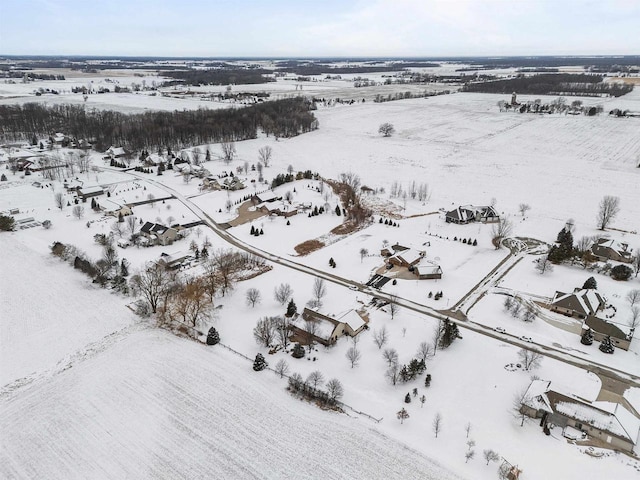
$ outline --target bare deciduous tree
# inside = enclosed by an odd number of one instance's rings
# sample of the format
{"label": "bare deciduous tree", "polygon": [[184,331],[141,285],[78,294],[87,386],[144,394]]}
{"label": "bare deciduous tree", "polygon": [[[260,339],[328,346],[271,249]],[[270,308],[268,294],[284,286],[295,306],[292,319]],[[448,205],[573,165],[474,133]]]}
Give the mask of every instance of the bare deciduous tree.
{"label": "bare deciduous tree", "polygon": [[223,161],[228,164],[232,162],[236,155],[236,147],[234,141],[226,141],[221,143],[222,155]]}
{"label": "bare deciduous tree", "polygon": [[387,343],[388,339],[388,332],[385,325],[382,328],[373,332],[374,342],[378,347],[380,349]]}
{"label": "bare deciduous tree", "polygon": [[524,215],[525,217],[526,212],[530,210],[531,209],[530,205],[529,205],[525,203],[520,203],[519,206],[519,211],[523,217]]}
{"label": "bare deciduous tree", "polygon": [[486,460],[488,466],[490,462],[496,462],[500,460],[500,456],[498,453],[491,449],[485,449],[483,452],[484,459]]}
{"label": "bare deciduous tree", "polygon": [[472,426],[471,422],[467,422],[467,424],[465,426],[466,438],[468,438],[470,434],[471,428],[472,430]]}
{"label": "bare deciduous tree", "polygon": [[400,307],[397,303],[398,299],[398,297],[399,296],[391,294],[389,298],[389,309],[391,316],[393,320],[401,308]]}
{"label": "bare deciduous tree", "polygon": [[340,381],[334,378],[328,381],[326,385],[326,390],[328,394],[331,401],[335,402],[339,400],[343,396],[344,392],[343,386]]}
{"label": "bare deciduous tree", "polygon": [[319,388],[323,385],[324,381],[324,375],[319,371],[317,370],[310,373],[306,380],[307,384],[311,386],[315,389]]}
{"label": "bare deciduous tree", "polygon": [[546,272],[553,272],[553,265],[550,261],[547,254],[544,254],[534,261],[535,265],[535,269],[543,276]]}
{"label": "bare deciduous tree", "polygon": [[419,344],[419,346],[417,352],[417,358],[425,362],[426,362],[427,359],[433,355],[433,347],[428,342],[424,341]]}
{"label": "bare deciduous tree", "polygon": [[326,295],[326,291],[325,280],[319,277],[315,277],[312,289],[312,293],[315,299],[318,306],[321,306],[321,302],[322,298]]}
{"label": "bare deciduous tree", "polygon": [[212,310],[213,304],[207,293],[204,285],[199,278],[187,280],[183,283],[174,288],[169,297],[169,301],[165,303],[162,315],[170,320],[177,321],[195,328],[202,322],[210,317]]}
{"label": "bare deciduous tree", "polygon": [[73,216],[79,220],[83,218],[84,216],[85,210],[83,206],[81,205],[75,205],[72,210],[72,212]]}
{"label": "bare deciduous tree", "polygon": [[277,326],[276,331],[279,342],[285,350],[289,344],[289,339],[291,324],[291,320],[286,316],[279,317]]}
{"label": "bare deciduous tree", "polygon": [[511,411],[513,416],[521,422],[520,426],[522,427],[530,418],[529,416],[524,413],[524,409],[521,407],[530,399],[527,395],[528,390],[529,389],[525,388],[514,395],[512,402]]}
{"label": "bare deciduous tree", "polygon": [[632,264],[634,268],[635,272],[635,277],[637,278],[640,272],[640,248],[636,248],[636,253],[632,258]]}
{"label": "bare deciduous tree", "polygon": [[363,261],[364,257],[366,257],[367,256],[369,252],[368,249],[364,248],[361,248],[359,252],[361,259],[361,264]]}
{"label": "bare deciduous tree", "polygon": [[304,336],[308,346],[310,352],[312,350],[316,335],[319,329],[318,322],[313,319],[306,319],[304,326]]}
{"label": "bare deciduous tree", "polygon": [[506,218],[501,218],[499,222],[493,225],[491,233],[492,238],[492,242],[495,248],[498,249],[500,248],[502,241],[510,236],[513,230],[513,226],[510,220]]}
{"label": "bare deciduous tree", "polygon": [[134,293],[143,297],[153,313],[156,313],[161,300],[169,287],[171,282],[171,275],[164,267],[154,262],[149,262],[137,273],[131,277],[130,284]]}
{"label": "bare deciduous tree", "polygon": [[442,415],[438,412],[437,412],[434,417],[434,418],[432,422],[432,429],[434,433],[436,438],[437,438],[442,429],[443,420]]}
{"label": "bare deciduous tree", "polygon": [[518,356],[523,367],[527,371],[538,369],[543,359],[543,355],[534,351],[525,349],[520,349],[518,352]]}
{"label": "bare deciduous tree", "polygon": [[235,279],[236,272],[239,267],[239,256],[230,249],[218,249],[209,255],[209,261],[214,265],[218,279],[218,287],[224,297],[226,292],[232,290]]}
{"label": "bare deciduous tree", "polygon": [[125,224],[127,229],[130,235],[134,235],[136,232],[138,224],[137,222],[137,218],[133,215],[129,215],[126,217]]}
{"label": "bare deciduous tree", "polygon": [[393,362],[391,363],[390,363],[388,368],[385,373],[385,376],[391,381],[392,385],[396,385],[399,379],[399,373],[400,369],[397,363],[398,362]]}
{"label": "bare deciduous tree", "polygon": [[388,364],[388,366],[399,363],[398,362],[398,354],[396,350],[392,348],[388,349],[383,350],[383,357]]}
{"label": "bare deciduous tree", "polygon": [[349,349],[346,354],[346,358],[350,361],[351,368],[353,368],[358,365],[361,358],[361,354],[354,345],[353,347],[349,348]]}
{"label": "bare deciduous tree", "polygon": [[261,299],[261,294],[259,290],[255,288],[249,288],[246,293],[246,303],[252,307],[255,307],[256,304],[260,303]]}
{"label": "bare deciduous tree", "polygon": [[391,123],[385,122],[379,126],[379,128],[378,132],[384,136],[385,137],[389,137],[395,132],[395,128],[394,127]]}
{"label": "bare deciduous tree", "polygon": [[54,200],[56,207],[60,209],[61,210],[63,210],[65,203],[64,194],[60,192],[58,192],[54,194]]}
{"label": "bare deciduous tree", "polygon": [[620,208],[620,201],[619,197],[613,196],[604,196],[600,202],[597,217],[598,228],[601,230],[605,230],[609,224],[610,224],[619,212]]}
{"label": "bare deciduous tree", "polygon": [[291,287],[288,283],[282,283],[274,289],[274,297],[276,301],[282,305],[285,305],[289,300],[292,297],[293,291]]}
{"label": "bare deciduous tree", "polygon": [[276,334],[277,321],[277,317],[265,317],[257,321],[256,326],[253,331],[254,338],[257,343],[265,347],[269,347],[272,344]]}
{"label": "bare deciduous tree", "polygon": [[638,302],[640,302],[640,289],[633,289],[627,293],[626,298],[628,301],[631,307],[632,307]]}
{"label": "bare deciduous tree", "polygon": [[289,365],[287,361],[283,359],[281,359],[276,363],[275,368],[275,370],[278,375],[282,378],[288,373],[289,369]]}
{"label": "bare deciduous tree", "polygon": [[260,163],[264,165],[264,167],[268,167],[271,161],[272,155],[272,148],[269,146],[263,146],[265,147],[261,147],[258,151],[258,158]]}
{"label": "bare deciduous tree", "polygon": [[640,325],[640,307],[636,306],[632,306],[634,307],[631,307],[631,315],[628,321],[628,324],[633,333],[635,333],[635,329]]}

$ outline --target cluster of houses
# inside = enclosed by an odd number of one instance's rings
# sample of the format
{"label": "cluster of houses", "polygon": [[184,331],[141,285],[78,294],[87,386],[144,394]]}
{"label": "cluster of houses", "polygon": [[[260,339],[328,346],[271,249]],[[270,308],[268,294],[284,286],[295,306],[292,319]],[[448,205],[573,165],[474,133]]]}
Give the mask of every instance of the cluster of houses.
{"label": "cluster of houses", "polygon": [[540,424],[545,430],[551,425],[562,427],[565,436],[574,440],[581,440],[583,436],[588,435],[591,444],[599,445],[633,454],[635,446],[640,442],[640,420],[622,405],[617,403],[599,401],[591,402],[574,395],[563,388],[543,380],[533,380],[521,401],[520,412],[532,418],[541,419]]}
{"label": "cluster of houses", "polygon": [[549,305],[550,310],[570,317],[574,317],[583,320],[583,329],[591,328],[593,334],[594,340],[601,341],[609,336],[614,346],[624,350],[628,350],[632,339],[631,333],[625,333],[620,327],[613,323],[598,317],[597,314],[606,308],[606,300],[597,290],[591,289],[582,289],[576,288],[573,292],[567,293],[556,291]]}

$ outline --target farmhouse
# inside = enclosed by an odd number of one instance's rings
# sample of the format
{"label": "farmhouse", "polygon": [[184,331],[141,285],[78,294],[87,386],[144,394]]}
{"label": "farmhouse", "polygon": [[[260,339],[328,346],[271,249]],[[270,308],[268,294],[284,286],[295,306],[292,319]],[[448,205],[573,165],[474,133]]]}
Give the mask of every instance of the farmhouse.
{"label": "farmhouse", "polygon": [[595,290],[587,289],[575,289],[573,293],[564,293],[557,290],[549,306],[550,310],[556,312],[572,317],[574,316],[583,319],[595,314],[605,308],[606,304],[606,299]]}
{"label": "farmhouse", "polygon": [[168,245],[173,243],[177,237],[178,233],[176,229],[155,223],[147,222],[141,227],[140,234],[148,240],[150,244],[163,245]]}
{"label": "farmhouse", "polygon": [[610,260],[627,263],[631,263],[632,259],[633,249],[630,249],[628,244],[607,238],[600,238],[591,246],[591,252],[596,259],[600,261],[605,261]]}
{"label": "farmhouse", "polygon": [[500,217],[492,206],[476,206],[469,205],[465,206],[460,206],[453,210],[446,213],[445,216],[446,223],[466,224],[474,222],[489,223],[494,223],[499,222]]}
{"label": "farmhouse", "polygon": [[349,336],[354,337],[367,327],[368,319],[368,315],[363,311],[358,311],[350,309],[337,315],[327,314],[320,313],[317,309],[312,309],[305,307],[301,316],[299,316],[292,321],[292,337],[296,337],[308,342],[309,337],[312,337],[314,341],[326,346],[332,345],[342,336]]}
{"label": "farmhouse", "polygon": [[593,439],[598,440],[610,448],[627,452],[633,454],[634,447],[639,442],[640,426],[640,420],[620,404],[600,401],[590,402],[556,387],[552,388],[551,382],[540,380],[534,380],[530,385],[521,403],[520,412],[532,418],[542,418],[541,423],[545,428],[549,423],[562,427],[568,437],[570,429],[575,429],[585,433]]}

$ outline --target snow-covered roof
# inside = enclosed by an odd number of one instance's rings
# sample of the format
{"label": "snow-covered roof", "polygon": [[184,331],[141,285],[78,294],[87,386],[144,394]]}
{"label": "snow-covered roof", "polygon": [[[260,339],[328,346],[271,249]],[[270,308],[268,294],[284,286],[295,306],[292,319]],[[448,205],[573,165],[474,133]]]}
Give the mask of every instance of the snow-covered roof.
{"label": "snow-covered roof", "polygon": [[100,207],[106,211],[107,212],[113,212],[121,210],[124,206],[108,198],[106,198],[99,201],[100,205]]}
{"label": "snow-covered roof", "polygon": [[588,289],[583,289],[570,293],[556,292],[552,304],[561,306],[582,313],[592,315],[598,311],[601,303],[605,303],[605,299],[596,290]]}
{"label": "snow-covered roof", "polygon": [[147,156],[146,160],[150,163],[157,165],[165,161],[163,157],[162,157],[156,153],[152,153]]}
{"label": "snow-covered roof", "polygon": [[256,198],[262,203],[263,202],[269,202],[273,201],[277,198],[276,194],[273,191],[269,190],[267,191],[262,193],[256,194]]}
{"label": "snow-covered roof", "polygon": [[367,323],[358,313],[355,309],[351,309],[337,316],[336,320],[345,324],[348,325],[351,330],[355,332]]}
{"label": "snow-covered roof", "polygon": [[107,153],[116,156],[121,156],[126,154],[126,153],[123,147],[115,147],[111,146],[106,152]]}
{"label": "snow-covered roof", "polygon": [[[635,444],[638,439],[638,433],[640,430],[640,420],[635,417],[620,404],[613,404],[609,402],[595,402],[591,405],[583,403],[561,401],[555,405],[556,411],[576,420],[579,420],[600,430],[609,432],[619,437],[629,440]],[[612,411],[607,411],[601,407],[612,408]]]}
{"label": "snow-covered roof", "polygon": [[590,402],[574,395],[562,387],[555,385],[551,386],[551,382],[542,380],[533,380],[527,390],[522,403],[536,410],[540,410],[552,413],[556,412],[617,436],[628,440],[636,444],[639,438],[640,426],[640,420],[620,404],[608,402]]}
{"label": "snow-covered roof", "polygon": [[437,274],[443,272],[440,266],[434,262],[426,259],[422,258],[418,264],[414,266],[415,269],[418,274],[421,275]]}
{"label": "snow-covered roof", "polygon": [[[297,316],[292,322],[294,325],[302,330],[306,331],[306,322],[311,321],[315,323],[315,336],[326,340],[330,340],[334,330],[336,326],[332,322],[321,317],[313,317],[313,319],[307,320],[301,316]],[[315,312],[318,310],[309,309]]]}
{"label": "snow-covered roof", "polygon": [[86,195],[96,193],[100,193],[104,191],[102,187],[98,185],[93,186],[81,187],[79,191],[82,195]]}
{"label": "snow-covered roof", "polygon": [[416,263],[422,258],[423,254],[421,251],[411,248],[406,250],[400,251],[390,258],[397,258],[406,263],[410,265]]}

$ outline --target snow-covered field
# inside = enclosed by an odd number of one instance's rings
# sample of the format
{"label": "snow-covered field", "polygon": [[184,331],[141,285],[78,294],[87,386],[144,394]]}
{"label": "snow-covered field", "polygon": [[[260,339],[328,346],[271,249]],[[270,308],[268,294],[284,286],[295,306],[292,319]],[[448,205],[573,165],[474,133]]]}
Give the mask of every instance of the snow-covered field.
{"label": "snow-covered field", "polygon": [[[403,364],[411,360],[420,342],[431,340],[436,320],[402,308],[393,320],[387,310],[371,310],[370,330],[360,334],[361,364],[351,370],[345,355],[352,342],[342,338],[333,349],[317,348],[308,359],[296,360],[281,352],[271,357],[253,341],[252,331],[257,319],[284,313],[273,297],[273,288],[284,281],[292,285],[299,312],[311,298],[313,277],[278,265],[269,272],[237,285],[233,292],[217,299],[215,324],[224,342],[251,358],[261,350],[272,365],[286,357],[293,371],[306,375],[317,369],[344,382],[346,403],[383,421],[379,423],[320,411],[287,395],[272,372],[253,373],[249,362],[218,348],[208,348],[141,325],[124,305],[132,300],[92,287],[83,275],[48,255],[54,240],[77,244],[95,259],[101,252],[92,235],[109,232],[111,222],[90,211],[81,221],[54,207],[51,189],[37,189],[29,184],[39,177],[10,177],[0,188],[0,211],[17,207],[37,220],[51,219],[52,229],[34,228],[0,236],[3,275],[0,285],[2,359],[0,370],[3,386],[27,375],[36,380],[0,398],[3,477],[13,478],[51,476],[62,478],[171,477],[282,478],[299,471],[309,478],[448,478],[425,455],[464,478],[495,479],[497,465],[484,466],[482,450],[492,448],[524,471],[521,479],[633,478],[640,467],[637,460],[612,452],[600,460],[584,454],[584,448],[568,444],[555,429],[550,437],[543,435],[535,421],[521,428],[510,412],[514,394],[529,383],[531,372],[505,370],[505,365],[518,362],[518,347],[462,329],[463,338],[427,363],[434,380],[428,390],[421,379],[394,387],[384,378],[385,362],[372,340],[373,331],[385,325]],[[318,109],[319,130],[290,139],[260,138],[237,143],[238,157],[230,166],[215,160],[204,165],[214,174],[257,162],[257,149],[267,144],[273,148],[273,161],[263,173],[267,182],[290,165],[297,171],[310,170],[330,179],[351,170],[379,193],[371,198],[376,220],[392,209],[399,227],[374,224],[347,237],[328,235],[341,220],[333,211],[338,198],[328,193],[329,212],[317,217],[261,218],[252,223],[265,231],[259,238],[249,235],[249,223],[227,231],[260,249],[351,280],[365,282],[384,263],[379,254],[383,241],[420,246],[444,268],[442,281],[399,280],[383,290],[437,309],[450,308],[506,256],[507,250],[495,251],[490,243],[490,225],[447,225],[440,210],[466,204],[487,205],[495,201],[498,211],[515,222],[514,234],[552,243],[567,220],[573,219],[576,237],[599,234],[594,219],[602,195],[619,195],[622,209],[607,234],[639,248],[640,190],[640,120],[619,118],[500,113],[496,105],[500,95],[456,94],[432,98]],[[196,178],[188,184],[176,174],[140,176],[105,169],[91,182],[115,186],[128,201],[178,192],[219,222],[234,218],[238,200],[254,192],[254,187],[234,192],[201,193]],[[579,287],[591,274],[617,310],[616,319],[625,322],[630,310],[623,297],[640,283],[638,277],[622,283],[578,267],[560,266],[543,276],[536,272],[530,254],[506,274],[498,286],[542,297]],[[530,335],[536,343],[582,351],[578,337],[540,318],[528,325],[503,313],[502,295],[489,294],[469,311],[470,320],[489,327],[504,326],[513,336]],[[536,376],[564,385],[588,399],[597,397],[601,381],[586,371],[546,358]],[[177,199],[134,207],[134,216],[145,221],[195,221],[196,212]],[[169,247],[118,250],[135,268],[169,250],[186,250],[193,239],[201,247],[207,236],[218,249],[227,244],[203,226],[200,232]],[[640,347],[635,339],[629,352],[604,355],[593,344],[584,356],[638,376]],[[332,314],[369,303],[370,296],[329,283],[323,305]],[[406,191],[412,181],[430,184],[429,201],[388,197],[396,180]],[[323,205],[325,197],[301,181],[277,188],[279,196],[295,188],[294,201]],[[640,91],[618,99],[584,99],[585,103],[639,110]],[[297,256],[293,247],[311,238],[323,240],[327,246],[307,256]],[[465,463],[467,421],[476,444],[476,458]],[[263,300],[254,309],[245,304],[246,289],[259,288]],[[430,426],[436,412],[444,417],[443,431],[436,440]],[[378,135],[377,127],[388,120],[398,132],[388,139]],[[428,400],[403,404],[404,395],[416,387]],[[412,416],[402,425],[394,416],[404,405]],[[453,237],[478,239],[477,248],[453,241]],[[521,201],[532,206],[524,218],[517,211]],[[624,394],[637,406],[638,388]],[[440,301],[426,298],[428,291],[444,293]],[[332,448],[316,449],[318,439]],[[211,154],[215,158],[220,146],[210,145]],[[252,172],[240,177],[256,180]],[[227,199],[235,204],[227,213]],[[327,266],[333,257],[338,267]]]}

